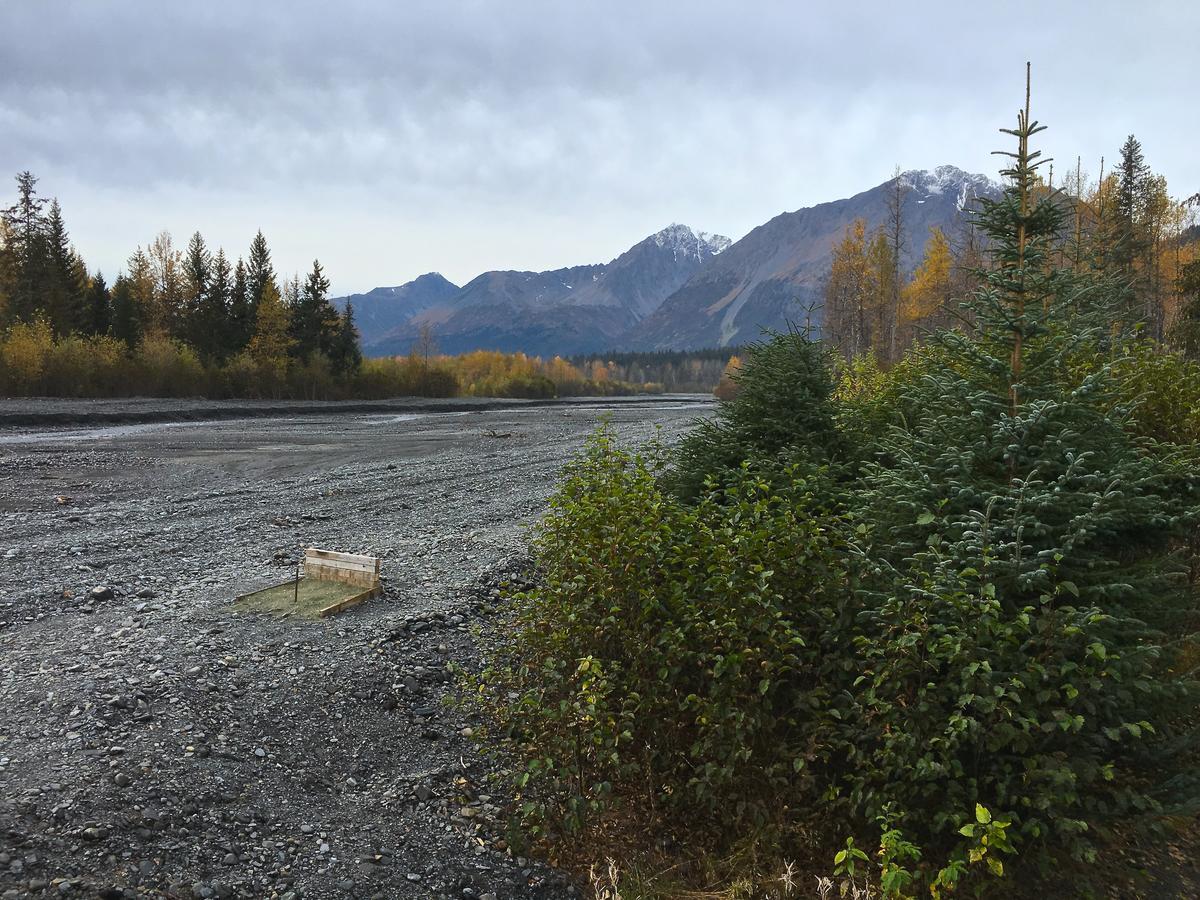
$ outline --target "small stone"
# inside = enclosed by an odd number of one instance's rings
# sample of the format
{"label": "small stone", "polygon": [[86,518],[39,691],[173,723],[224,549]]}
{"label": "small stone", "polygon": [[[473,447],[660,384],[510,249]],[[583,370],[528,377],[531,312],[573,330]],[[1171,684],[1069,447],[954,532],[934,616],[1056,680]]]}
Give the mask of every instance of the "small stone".
{"label": "small stone", "polygon": [[120,772],[113,775],[113,782],[119,787],[127,787],[131,782],[131,778],[127,774]]}
{"label": "small stone", "polygon": [[300,828],[301,832],[305,834],[310,834],[314,832],[314,827],[310,824],[301,824]]}
{"label": "small stone", "polygon": [[110,587],[104,586],[97,586],[92,588],[89,594],[89,599],[93,602],[100,602],[110,600],[114,597],[114,592]]}
{"label": "small stone", "polygon": [[266,757],[267,753],[264,748],[259,747],[254,750],[254,754],[256,757],[261,759]]}

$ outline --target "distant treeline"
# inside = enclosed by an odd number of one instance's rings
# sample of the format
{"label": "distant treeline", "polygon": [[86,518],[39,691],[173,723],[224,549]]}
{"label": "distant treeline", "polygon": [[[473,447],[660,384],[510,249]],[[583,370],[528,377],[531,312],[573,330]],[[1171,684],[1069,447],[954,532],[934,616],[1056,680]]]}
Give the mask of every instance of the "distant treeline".
{"label": "distant treeline", "polygon": [[633,384],[646,384],[668,393],[687,393],[710,392],[715,389],[732,358],[736,359],[743,349],[739,347],[728,347],[683,351],[613,352],[570,357],[570,363],[582,370],[590,372],[600,365],[608,378]]}
{"label": "distant treeline", "polygon": [[305,278],[278,279],[265,236],[259,230],[244,257],[231,262],[222,248],[212,252],[198,231],[180,251],[167,231],[133,252],[111,286],[99,271],[92,271],[72,244],[58,200],[38,196],[36,178],[26,171],[17,176],[17,202],[0,212],[0,393],[12,396],[181,396],[327,399],[474,395],[537,397],[713,390],[728,360],[729,350],[682,353],[613,354],[572,361],[479,351],[456,357],[437,356],[435,335],[425,332],[409,357],[363,360],[351,304],[340,314],[328,300],[329,282],[318,260]]}
{"label": "distant treeline", "polygon": [[132,350],[112,335],[56,335],[45,320],[12,324],[0,337],[0,394],[13,396],[113,397],[138,396],[232,398],[377,399],[400,396],[452,397],[469,396],[540,398],[563,396],[604,396],[673,392],[711,392],[716,386],[729,361],[728,350],[670,354],[671,361],[636,363],[617,360],[570,361],[557,357],[547,360],[516,353],[477,351],[456,356],[424,355],[416,351],[407,356],[361,360],[355,369],[337,374],[322,356],[293,361],[281,369],[267,370],[247,352],[218,365],[208,364],[188,345],[158,334],[146,337]]}
{"label": "distant treeline", "polygon": [[0,364],[0,386],[9,393],[41,392],[86,395],[179,393],[274,397],[353,391],[362,361],[352,307],[340,314],[328,300],[329,282],[317,260],[306,278],[278,279],[263,232],[256,233],[245,258],[232,263],[220,247],[214,254],[198,231],[183,250],[175,248],[171,235],[164,231],[145,247],[137,247],[111,286],[100,272],[92,272],[71,242],[59,202],[38,196],[36,177],[25,171],[17,176],[17,202],[0,212],[0,329],[4,334]]}

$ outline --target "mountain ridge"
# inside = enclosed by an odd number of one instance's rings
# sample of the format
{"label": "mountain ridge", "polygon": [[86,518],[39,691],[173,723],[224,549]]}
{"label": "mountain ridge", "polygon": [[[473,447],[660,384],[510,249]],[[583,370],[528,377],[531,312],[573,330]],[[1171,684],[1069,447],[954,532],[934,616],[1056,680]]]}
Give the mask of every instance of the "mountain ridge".
{"label": "mountain ridge", "polygon": [[354,302],[367,355],[407,353],[425,326],[432,328],[441,352],[454,353],[485,349],[545,356],[624,350],[673,350],[732,345],[757,339],[764,329],[785,328],[789,322],[819,326],[820,289],[836,242],[855,218],[864,218],[870,228],[880,224],[886,214],[887,194],[901,178],[905,189],[903,211],[908,239],[901,265],[910,272],[921,257],[929,227],[956,228],[974,197],[995,196],[1000,186],[987,177],[944,164],[931,170],[910,170],[852,196],[781,213],[754,228],[737,241],[675,223],[643,239],[607,263],[584,264],[540,272],[501,270],[486,271],[459,287],[433,272],[405,284],[335,299],[337,305]]}

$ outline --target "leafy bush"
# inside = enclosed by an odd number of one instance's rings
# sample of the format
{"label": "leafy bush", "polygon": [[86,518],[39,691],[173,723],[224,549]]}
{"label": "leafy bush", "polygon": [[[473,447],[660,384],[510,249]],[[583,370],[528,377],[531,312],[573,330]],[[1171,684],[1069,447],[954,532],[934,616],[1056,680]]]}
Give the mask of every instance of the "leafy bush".
{"label": "leafy bush", "polygon": [[522,637],[478,682],[481,703],[517,692],[517,703],[494,703],[490,709],[530,750],[523,782],[532,789],[526,812],[540,821],[581,827],[616,794],[633,791],[657,810],[674,813],[716,846],[753,828],[783,829],[812,813],[804,800],[820,792],[814,761],[828,751],[829,706],[835,701],[821,674],[845,594],[844,552],[820,511],[822,472],[791,473],[790,489],[778,492],[746,467],[730,478],[728,489],[689,507],[663,491],[657,482],[663,459],[619,449],[603,429],[569,471],[552,502],[535,547],[544,585],[525,598],[515,625]]}
{"label": "leafy bush", "polygon": [[136,381],[147,395],[173,397],[196,396],[204,393],[205,380],[203,367],[195,351],[181,342],[158,336],[146,337],[135,356],[137,375]]}
{"label": "leafy bush", "polygon": [[38,320],[31,323],[16,323],[6,330],[0,343],[0,372],[5,390],[12,393],[36,393],[53,346],[53,336],[49,324],[44,320]]}

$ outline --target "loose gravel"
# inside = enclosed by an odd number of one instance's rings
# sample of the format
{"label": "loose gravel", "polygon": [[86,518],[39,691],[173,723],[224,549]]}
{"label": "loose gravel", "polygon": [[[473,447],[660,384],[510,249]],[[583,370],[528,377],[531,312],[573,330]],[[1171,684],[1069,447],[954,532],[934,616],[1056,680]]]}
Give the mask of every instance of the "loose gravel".
{"label": "loose gravel", "polygon": [[[513,852],[505,825],[505,797],[496,773],[503,760],[473,738],[480,723],[442,701],[453,692],[450,665],[474,666],[480,655],[473,629],[499,601],[503,582],[520,582],[527,529],[539,514],[560,470],[604,416],[624,440],[674,439],[709,406],[695,398],[670,398],[654,403],[587,403],[490,409],[467,405],[438,412],[334,413],[311,409],[295,416],[93,427],[60,414],[52,431],[0,427],[0,897],[342,898],[558,898],[577,893],[565,875]],[[233,596],[288,578],[305,545],[383,556],[385,595],[332,620],[290,621],[232,611]]]}

